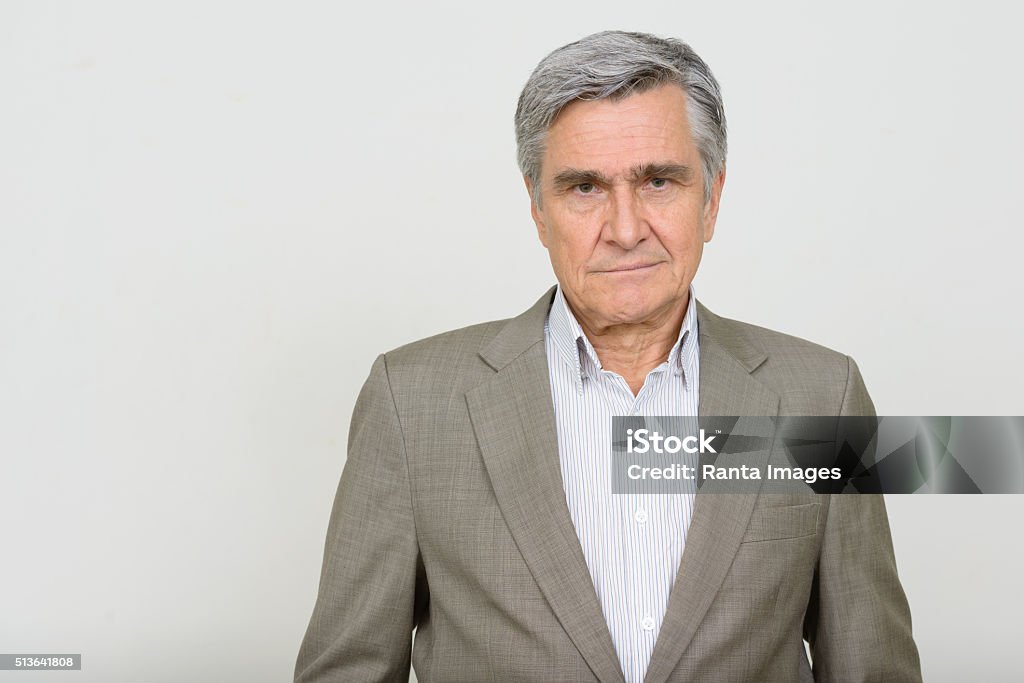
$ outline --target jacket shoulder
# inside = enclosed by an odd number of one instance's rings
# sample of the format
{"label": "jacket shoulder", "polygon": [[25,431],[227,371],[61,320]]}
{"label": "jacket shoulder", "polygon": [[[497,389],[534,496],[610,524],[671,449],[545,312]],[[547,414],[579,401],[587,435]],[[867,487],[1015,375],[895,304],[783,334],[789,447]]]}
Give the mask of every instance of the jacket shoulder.
{"label": "jacket shoulder", "polygon": [[722,317],[708,312],[709,336],[730,349],[737,357],[747,359],[753,377],[775,391],[783,401],[783,412],[810,414],[832,414],[841,407],[851,381],[861,382],[856,365],[848,355],[806,339],[749,323]]}
{"label": "jacket shoulder", "polygon": [[424,380],[439,379],[453,390],[464,387],[467,382],[483,376],[489,376],[504,363],[543,339],[542,329],[556,288],[551,287],[528,309],[517,316],[485,322],[442,333],[401,346],[384,354],[385,364],[408,379]]}
{"label": "jacket shoulder", "polygon": [[846,354],[800,337],[741,321],[716,316],[720,327],[728,330],[731,335],[751,345],[759,348],[769,357],[788,358],[802,358],[806,362],[815,362],[825,365],[841,365],[845,367],[847,360]]}
{"label": "jacket shoulder", "polygon": [[422,389],[426,385],[440,382],[452,388],[461,384],[460,379],[477,377],[490,369],[479,356],[480,350],[488,344],[507,323],[507,319],[484,322],[445,332],[405,344],[384,353],[384,359],[392,385],[415,385]]}

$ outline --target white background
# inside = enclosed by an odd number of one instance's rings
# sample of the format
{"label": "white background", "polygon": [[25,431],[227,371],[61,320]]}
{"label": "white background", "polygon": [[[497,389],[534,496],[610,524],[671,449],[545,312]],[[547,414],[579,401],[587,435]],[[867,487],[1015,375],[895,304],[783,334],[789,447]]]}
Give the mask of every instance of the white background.
{"label": "white background", "polygon": [[[1023,414],[1021,234],[1024,97],[1020,86],[1019,15],[1011,3],[680,3],[640,3],[394,4],[206,2],[106,3],[3,2],[0,10],[0,652],[82,652],[83,672],[3,674],[0,679],[92,681],[287,681],[315,598],[327,518],[342,465],[350,411],[373,358],[383,350],[447,329],[519,313],[554,281],[536,236],[515,159],[512,118],[519,91],[535,64],[551,49],[596,30],[620,28],[682,37],[708,61],[723,86],[730,131],[728,174],[719,224],[694,287],[711,310],[814,340],[856,357],[881,415]],[[1006,680],[1020,674],[1023,497],[889,497],[891,524],[927,681]]]}

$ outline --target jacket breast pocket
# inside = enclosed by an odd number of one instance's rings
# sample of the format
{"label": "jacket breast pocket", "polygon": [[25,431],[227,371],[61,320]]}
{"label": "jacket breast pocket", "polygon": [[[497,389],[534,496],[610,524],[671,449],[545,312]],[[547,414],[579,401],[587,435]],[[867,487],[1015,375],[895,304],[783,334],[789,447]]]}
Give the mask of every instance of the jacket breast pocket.
{"label": "jacket breast pocket", "polygon": [[795,538],[814,535],[817,529],[818,514],[821,506],[817,503],[755,508],[742,542],[747,543]]}

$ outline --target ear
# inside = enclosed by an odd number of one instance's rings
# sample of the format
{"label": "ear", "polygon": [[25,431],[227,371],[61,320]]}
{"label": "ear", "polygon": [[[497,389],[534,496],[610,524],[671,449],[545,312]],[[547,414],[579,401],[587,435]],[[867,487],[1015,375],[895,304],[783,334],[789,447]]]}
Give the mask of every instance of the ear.
{"label": "ear", "polygon": [[704,242],[710,242],[713,236],[715,228],[720,205],[721,196],[723,191],[726,174],[724,165],[721,171],[713,183],[711,190],[711,195],[704,208],[703,223]]}
{"label": "ear", "polygon": [[531,214],[536,226],[539,238],[543,246],[547,249],[547,232],[543,218],[539,208],[538,209],[535,193],[535,189],[532,185],[531,181],[524,175],[523,177],[530,200]]}

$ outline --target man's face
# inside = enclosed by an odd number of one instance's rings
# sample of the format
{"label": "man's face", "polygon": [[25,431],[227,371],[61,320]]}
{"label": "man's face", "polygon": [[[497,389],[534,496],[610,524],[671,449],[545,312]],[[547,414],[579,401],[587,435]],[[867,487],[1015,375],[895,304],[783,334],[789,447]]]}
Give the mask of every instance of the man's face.
{"label": "man's face", "polygon": [[725,172],[714,181],[711,200],[704,204],[700,154],[689,132],[684,91],[676,85],[667,85],[622,99],[573,102],[561,111],[548,132],[541,170],[541,209],[534,202],[532,211],[541,241],[548,250],[555,274],[570,304],[585,326],[597,330],[620,324],[659,323],[679,312],[701,259],[703,244],[712,239]]}

